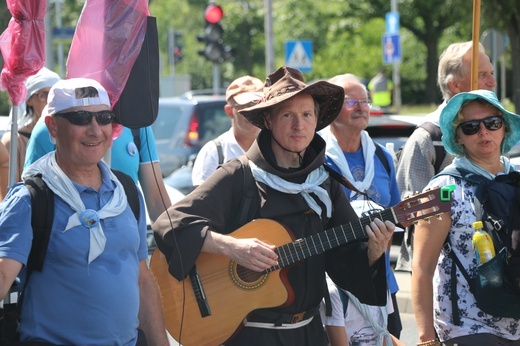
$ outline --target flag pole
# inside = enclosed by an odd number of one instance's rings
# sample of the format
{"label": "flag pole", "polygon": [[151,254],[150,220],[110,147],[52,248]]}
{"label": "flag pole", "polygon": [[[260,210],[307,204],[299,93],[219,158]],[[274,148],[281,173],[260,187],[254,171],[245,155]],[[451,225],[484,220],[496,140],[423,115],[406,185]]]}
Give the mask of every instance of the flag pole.
{"label": "flag pole", "polygon": [[479,49],[480,27],[480,14],[481,0],[473,0],[473,14],[472,45],[473,49],[472,50],[471,77],[471,89],[473,90],[478,89],[478,65]]}

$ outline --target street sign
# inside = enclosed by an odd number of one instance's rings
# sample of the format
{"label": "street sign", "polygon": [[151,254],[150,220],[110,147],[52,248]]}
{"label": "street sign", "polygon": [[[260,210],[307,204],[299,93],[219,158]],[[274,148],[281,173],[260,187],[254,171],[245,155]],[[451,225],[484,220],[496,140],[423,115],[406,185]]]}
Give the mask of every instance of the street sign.
{"label": "street sign", "polygon": [[290,41],[285,41],[285,65],[291,67],[296,68],[303,72],[308,72],[312,70],[312,57],[313,45],[311,40],[294,40]]}
{"label": "street sign", "polygon": [[386,21],[386,33],[389,34],[398,34],[399,30],[399,13],[397,12],[387,12],[385,17]]}
{"label": "street sign", "polygon": [[383,63],[387,65],[397,62],[401,61],[401,55],[400,38],[398,34],[383,34],[382,39]]}

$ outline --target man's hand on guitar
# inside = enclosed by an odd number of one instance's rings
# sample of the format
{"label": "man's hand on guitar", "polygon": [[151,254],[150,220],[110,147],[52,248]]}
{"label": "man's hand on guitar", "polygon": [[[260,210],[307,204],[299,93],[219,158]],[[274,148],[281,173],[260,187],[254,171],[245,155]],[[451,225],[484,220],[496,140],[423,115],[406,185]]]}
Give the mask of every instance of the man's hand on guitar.
{"label": "man's hand on guitar", "polygon": [[395,225],[389,221],[384,222],[377,218],[370,223],[370,226],[365,226],[366,232],[369,238],[368,243],[368,252],[369,266],[372,266],[381,256],[387,250],[388,244],[392,236],[395,229]]}
{"label": "man's hand on guitar", "polygon": [[273,251],[276,247],[255,238],[237,238],[209,231],[203,246],[203,252],[216,253],[225,255],[238,264],[248,269],[255,271],[260,272],[277,265],[278,255]]}

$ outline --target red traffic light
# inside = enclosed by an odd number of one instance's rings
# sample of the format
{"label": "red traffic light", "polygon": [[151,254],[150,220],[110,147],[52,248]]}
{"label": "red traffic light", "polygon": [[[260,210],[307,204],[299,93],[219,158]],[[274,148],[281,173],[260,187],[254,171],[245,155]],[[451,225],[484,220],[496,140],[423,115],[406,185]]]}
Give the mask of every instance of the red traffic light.
{"label": "red traffic light", "polygon": [[223,10],[220,6],[213,4],[211,4],[206,8],[205,13],[205,20],[209,23],[210,23],[214,24],[219,22],[222,18],[224,14]]}

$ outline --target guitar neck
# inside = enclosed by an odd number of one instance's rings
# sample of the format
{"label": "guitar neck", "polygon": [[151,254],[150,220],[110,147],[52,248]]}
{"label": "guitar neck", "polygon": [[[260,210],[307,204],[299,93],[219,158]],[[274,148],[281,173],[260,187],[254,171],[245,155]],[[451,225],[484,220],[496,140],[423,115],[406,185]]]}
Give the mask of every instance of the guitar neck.
{"label": "guitar neck", "polygon": [[275,251],[278,256],[278,265],[267,269],[264,273],[268,273],[293,264],[310,257],[327,251],[353,241],[367,239],[367,236],[364,227],[372,222],[373,219],[378,218],[383,221],[391,221],[398,224],[398,220],[394,213],[393,208],[389,208],[361,218],[354,222],[339,226],[333,228],[308,237],[298,239],[292,242],[276,248]]}

